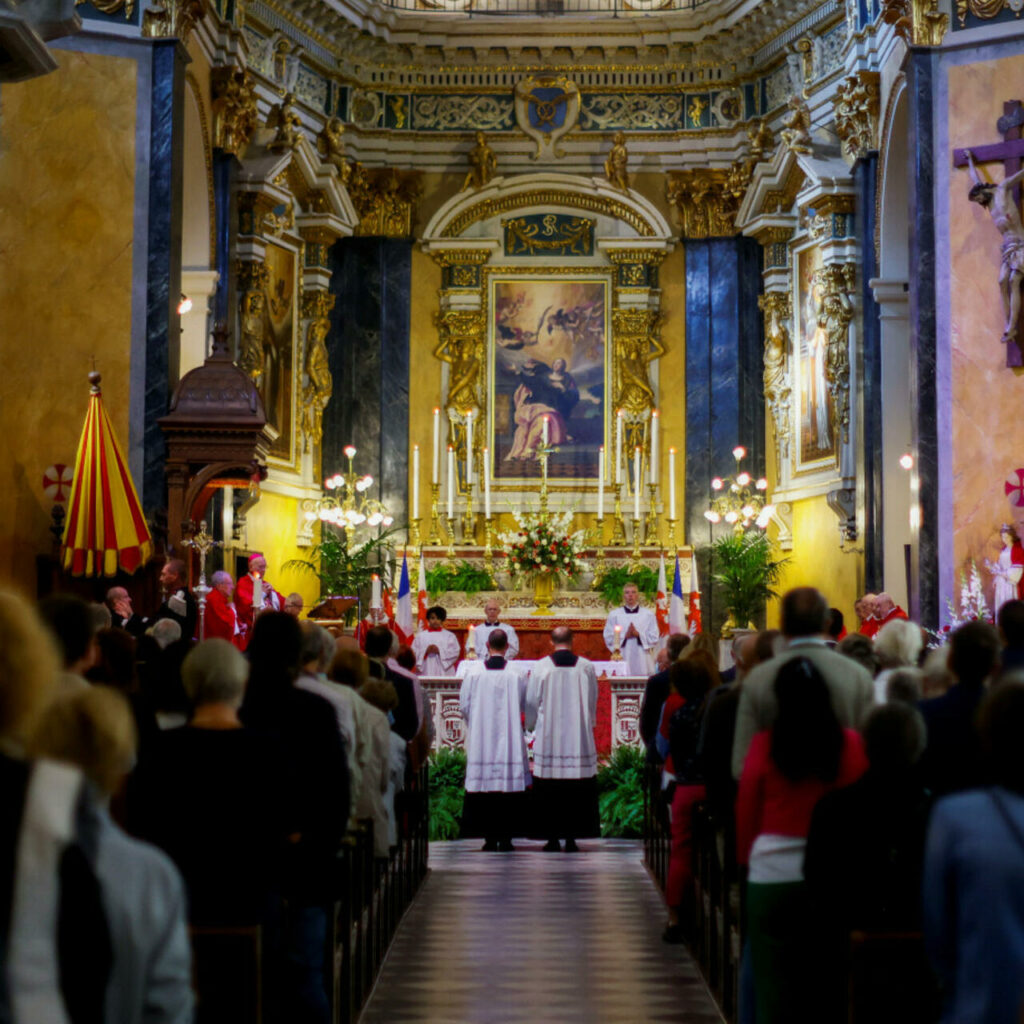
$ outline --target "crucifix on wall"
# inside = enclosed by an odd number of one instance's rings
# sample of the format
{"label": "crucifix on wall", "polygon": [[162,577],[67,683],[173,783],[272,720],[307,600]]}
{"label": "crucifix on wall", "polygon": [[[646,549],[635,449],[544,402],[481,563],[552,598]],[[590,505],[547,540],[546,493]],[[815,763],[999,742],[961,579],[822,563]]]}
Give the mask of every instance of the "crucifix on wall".
{"label": "crucifix on wall", "polygon": [[[1018,99],[1004,103],[1004,115],[998,120],[997,129],[1003,137],[1003,142],[953,151],[954,167],[969,167],[972,180],[969,198],[988,210],[1003,239],[999,282],[1005,316],[1002,340],[1006,345],[1006,362],[1009,367],[1024,367],[1024,323],[1020,317],[1024,279],[1024,223],[1021,216],[1021,182],[1024,178],[1022,159],[1024,155],[1024,141],[1021,137],[1024,124],[1024,106]],[[1003,162],[1004,176],[1002,182],[992,183],[983,181],[977,171],[977,164]]]}

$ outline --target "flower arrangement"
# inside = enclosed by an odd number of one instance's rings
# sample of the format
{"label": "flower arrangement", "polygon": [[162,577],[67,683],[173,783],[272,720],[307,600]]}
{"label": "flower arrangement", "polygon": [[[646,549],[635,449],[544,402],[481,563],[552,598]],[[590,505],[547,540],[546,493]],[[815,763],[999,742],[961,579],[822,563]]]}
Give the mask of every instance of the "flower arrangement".
{"label": "flower arrangement", "polygon": [[973,558],[970,562],[970,574],[962,570],[960,577],[961,582],[959,604],[959,610],[954,606],[952,601],[947,598],[947,608],[950,620],[946,631],[954,630],[967,622],[976,621],[993,622],[993,616],[986,602],[980,573]]}
{"label": "flower arrangement", "polygon": [[573,515],[571,511],[544,514],[515,511],[513,514],[518,527],[517,531],[501,534],[498,538],[505,550],[506,568],[514,579],[533,579],[539,576],[550,575],[554,578],[574,579],[588,568],[581,558],[585,545],[585,531],[570,531]]}

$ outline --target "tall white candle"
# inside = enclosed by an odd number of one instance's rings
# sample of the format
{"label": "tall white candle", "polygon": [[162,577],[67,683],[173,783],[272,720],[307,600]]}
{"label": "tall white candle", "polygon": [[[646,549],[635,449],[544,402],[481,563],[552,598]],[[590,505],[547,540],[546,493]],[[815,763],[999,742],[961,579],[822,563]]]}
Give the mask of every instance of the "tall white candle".
{"label": "tall white candle", "polygon": [[485,519],[491,519],[491,483],[489,465],[489,450],[486,446],[482,450],[483,460],[482,473],[483,477],[485,508]]}
{"label": "tall white candle", "polygon": [[604,496],[605,474],[605,450],[603,445],[599,449],[598,487],[597,514],[598,520],[603,519],[604,515]]}
{"label": "tall white candle", "polygon": [[380,578],[377,574],[373,574],[372,579],[371,604],[371,609],[379,609],[382,607],[381,594],[381,582]]}
{"label": "tall white candle", "polygon": [[447,519],[454,519],[455,470],[455,452],[453,446],[449,445],[448,448],[447,472],[448,470],[447,489]]}
{"label": "tall white candle", "polygon": [[622,478],[623,450],[622,452],[623,439],[624,417],[624,411],[620,409],[617,414],[616,427],[615,466],[615,475],[614,479],[616,485],[621,484]]}
{"label": "tall white candle", "polygon": [[670,446],[669,453],[669,485],[670,507],[670,519],[676,520],[676,501],[675,478],[675,469],[676,449]]}
{"label": "tall white candle", "polygon": [[640,477],[641,467],[641,447],[636,445],[634,453],[634,519],[640,520],[640,501],[641,481]]}
{"label": "tall white candle", "polygon": [[549,417],[544,414],[542,424],[542,442],[545,447],[548,445],[549,439]]}
{"label": "tall white candle", "polygon": [[659,415],[658,410],[653,410],[651,420],[651,445],[649,469],[649,482],[653,485],[658,482],[658,470],[659,464],[658,441]]}
{"label": "tall white candle", "polygon": [[420,464],[420,449],[418,443],[413,447],[412,488],[412,503],[411,518],[416,521],[419,517],[419,486]]}
{"label": "tall white candle", "polygon": [[466,415],[466,480],[467,486],[472,484],[473,480],[473,410],[467,410]]}
{"label": "tall white candle", "polygon": [[436,485],[440,483],[440,409],[435,407],[433,411],[433,455],[432,478],[431,482]]}

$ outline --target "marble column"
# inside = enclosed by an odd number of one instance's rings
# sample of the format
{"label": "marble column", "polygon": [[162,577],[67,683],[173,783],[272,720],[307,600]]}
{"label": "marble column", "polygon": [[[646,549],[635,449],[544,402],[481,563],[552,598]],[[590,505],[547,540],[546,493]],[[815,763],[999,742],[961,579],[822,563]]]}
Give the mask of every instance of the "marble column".
{"label": "marble column", "polygon": [[213,153],[213,172],[215,207],[215,235],[216,253],[215,268],[219,275],[213,307],[213,322],[229,322],[229,265],[231,238],[231,200],[232,170],[235,160],[234,155],[216,148]]}
{"label": "marble column", "polygon": [[686,275],[686,454],[685,467],[686,540],[696,551],[704,601],[704,624],[716,630],[725,619],[725,608],[716,608],[711,584],[708,547],[723,529],[714,527],[702,516],[712,498],[710,479],[731,474],[736,464],[731,451],[739,443],[749,450],[743,467],[756,477],[765,473],[764,406],[762,384],[763,352],[763,323],[757,300],[762,291],[761,246],[748,237],[684,240]]}
{"label": "marble column", "polygon": [[386,502],[398,524],[405,523],[409,452],[408,442],[411,252],[410,240],[363,237],[341,239],[330,250],[331,292],[336,296],[327,343],[334,388],[333,396],[323,412],[323,476],[346,469],[343,448],[350,443],[357,448],[356,467],[359,472],[372,474],[377,484],[369,494]]}
{"label": "marble column", "polygon": [[151,43],[151,122],[148,158],[149,172],[146,319],[145,401],[144,405],[142,501],[146,510],[166,504],[164,435],[157,421],[168,412],[170,396],[179,376],[180,319],[177,310],[181,289],[181,238],[185,68],[190,58],[176,39],[158,39]]}

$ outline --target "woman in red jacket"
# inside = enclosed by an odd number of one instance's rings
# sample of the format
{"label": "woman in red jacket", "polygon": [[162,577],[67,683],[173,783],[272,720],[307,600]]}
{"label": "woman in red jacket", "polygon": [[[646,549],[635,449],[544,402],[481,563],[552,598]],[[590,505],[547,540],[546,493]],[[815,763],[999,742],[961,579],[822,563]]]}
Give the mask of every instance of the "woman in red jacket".
{"label": "woman in red jacket", "polygon": [[800,1024],[814,1020],[815,1002],[813,961],[814,943],[803,877],[803,857],[812,812],[819,799],[830,790],[852,783],[868,768],[859,733],[842,728],[832,708],[828,688],[818,669],[806,658],[795,658],[781,665],[775,683],[778,711],[774,727],[755,735],[745,761],[737,799],[737,861],[748,866],[747,903],[747,931],[753,970],[757,1024]]}

